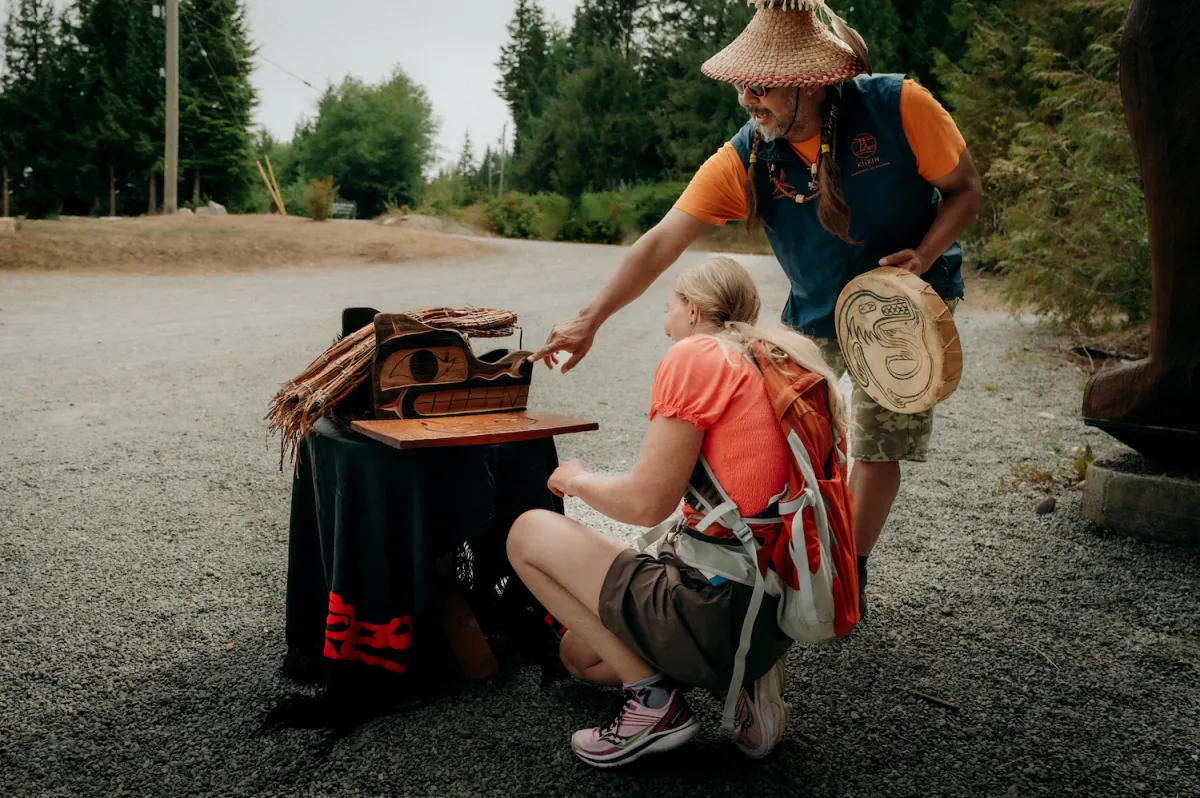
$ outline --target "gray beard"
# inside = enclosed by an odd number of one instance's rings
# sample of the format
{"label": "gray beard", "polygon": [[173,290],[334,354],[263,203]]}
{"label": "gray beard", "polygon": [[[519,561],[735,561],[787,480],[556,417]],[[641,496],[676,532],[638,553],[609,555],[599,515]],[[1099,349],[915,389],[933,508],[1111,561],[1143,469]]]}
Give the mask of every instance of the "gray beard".
{"label": "gray beard", "polygon": [[764,129],[760,124],[758,127],[761,137],[764,142],[771,142],[784,136],[784,129],[782,124],[773,126],[770,130]]}
{"label": "gray beard", "polygon": [[769,142],[785,137],[789,129],[789,123],[791,122],[795,111],[788,111],[786,121],[776,116],[775,123],[769,129],[759,124],[756,126],[764,142]]}
{"label": "gray beard", "polygon": [[809,124],[811,120],[811,114],[805,109],[798,111],[795,106],[785,112],[786,121],[776,115],[776,124],[769,130],[760,125],[755,125],[764,142],[770,142],[785,137],[789,130],[804,130]]}

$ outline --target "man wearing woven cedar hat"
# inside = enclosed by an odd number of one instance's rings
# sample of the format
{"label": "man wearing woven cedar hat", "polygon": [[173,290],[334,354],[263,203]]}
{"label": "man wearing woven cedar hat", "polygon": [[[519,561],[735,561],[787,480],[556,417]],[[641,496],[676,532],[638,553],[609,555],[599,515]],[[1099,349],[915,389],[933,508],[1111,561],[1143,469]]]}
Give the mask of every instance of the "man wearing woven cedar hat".
{"label": "man wearing woven cedar hat", "polygon": [[[926,89],[900,75],[871,75],[865,42],[820,0],[748,0],[759,9],[741,36],[702,66],[704,74],[733,85],[751,120],[701,167],[669,215],[635,244],[612,279],[578,317],[555,326],[543,348],[531,357],[557,366],[557,352],[571,353],[562,370],[568,371],[587,353],[601,324],[647,289],[709,225],[745,219],[750,227],[762,225],[791,286],[782,320],[816,340],[836,370],[844,371],[833,318],[838,295],[853,277],[881,266],[895,266],[921,276],[952,309],[963,294],[958,238],[977,211],[981,195],[980,181],[963,139],[951,117]],[[851,489],[855,500],[855,535],[859,557],[860,595],[865,613],[866,560],[882,531],[901,482],[900,460],[924,461],[932,431],[932,411],[905,415],[882,408],[855,385],[853,404]]]}

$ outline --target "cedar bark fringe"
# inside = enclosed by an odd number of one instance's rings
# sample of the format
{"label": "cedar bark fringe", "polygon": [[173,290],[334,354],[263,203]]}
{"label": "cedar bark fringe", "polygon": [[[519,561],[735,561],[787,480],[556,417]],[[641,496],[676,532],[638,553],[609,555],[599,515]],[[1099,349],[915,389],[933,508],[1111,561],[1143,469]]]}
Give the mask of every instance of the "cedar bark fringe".
{"label": "cedar bark fringe", "polygon": [[[268,423],[268,434],[279,433],[281,440],[280,471],[291,455],[298,475],[299,462],[296,455],[300,442],[307,436],[318,419],[335,407],[368,378],[376,346],[373,323],[364,326],[351,334],[338,339],[295,378],[285,383],[272,400],[264,418]],[[510,311],[486,308],[464,308],[434,307],[410,311],[405,314],[431,327],[455,329],[470,337],[505,337],[513,334],[518,317]]]}

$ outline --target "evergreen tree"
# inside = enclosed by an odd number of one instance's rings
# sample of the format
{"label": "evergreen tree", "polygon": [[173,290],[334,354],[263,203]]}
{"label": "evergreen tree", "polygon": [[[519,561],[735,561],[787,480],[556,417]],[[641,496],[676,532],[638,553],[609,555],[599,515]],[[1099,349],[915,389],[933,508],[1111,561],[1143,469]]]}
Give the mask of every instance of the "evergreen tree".
{"label": "evergreen tree", "polygon": [[732,4],[719,0],[658,0],[652,9],[654,25],[648,33],[642,83],[653,104],[647,118],[652,120],[662,179],[685,180],[745,123],[746,117],[732,88],[727,84],[705,77],[700,70],[701,64],[736,37],[750,20],[755,10],[744,4]]}
{"label": "evergreen tree", "polygon": [[488,145],[485,151],[478,169],[475,174],[473,186],[478,194],[486,195],[499,191],[499,177],[501,173],[501,153]]}
{"label": "evergreen tree", "polygon": [[574,70],[559,81],[557,94],[535,126],[535,160],[523,164],[519,171],[530,179],[535,168],[546,172],[551,188],[576,203],[587,190],[608,190],[625,183],[655,180],[661,170],[661,161],[655,156],[656,144],[654,127],[648,118],[649,105],[635,64],[618,51],[598,46],[587,54],[588,66]]}
{"label": "evergreen tree", "polygon": [[455,167],[455,172],[456,176],[464,180],[469,180],[474,174],[476,167],[472,145],[469,131],[465,134],[463,147]]}
{"label": "evergreen tree", "polygon": [[37,216],[59,212],[62,206],[58,160],[68,154],[59,149],[63,101],[69,94],[63,93],[61,21],[57,18],[52,0],[9,0],[3,39],[3,82],[0,87],[4,97],[3,141],[15,207],[12,212]]}
{"label": "evergreen tree", "polygon": [[161,120],[161,92],[155,89],[163,83],[158,71],[162,56],[152,57],[150,48],[163,24],[154,18],[146,4],[132,0],[80,0],[75,4],[78,20],[74,28],[75,56],[67,58],[68,69],[79,89],[79,102],[75,104],[73,129],[83,155],[79,174],[85,187],[109,216],[117,214],[117,194],[145,196],[145,185],[164,137],[155,120]]}
{"label": "evergreen tree", "polygon": [[161,183],[165,140],[165,79],[161,70],[165,67],[165,20],[148,12],[144,3],[134,2],[132,30],[135,44],[128,59],[128,76],[125,88],[133,99],[137,114],[129,123],[134,160],[130,172],[126,175],[131,201],[124,209],[131,214],[143,202],[150,213],[157,213],[161,199],[159,188]]}
{"label": "evergreen tree", "polygon": [[187,0],[181,4],[180,51],[180,168],[190,179],[190,197],[197,204],[207,195],[227,205],[239,206],[247,199],[251,181],[257,178],[252,156],[251,116],[257,100],[250,78],[254,51],[249,41],[245,7],[243,0]]}
{"label": "evergreen tree", "polygon": [[[18,111],[11,101],[11,94],[5,90],[10,81],[4,50],[0,48],[0,217],[11,216],[11,180],[10,171],[20,144],[19,129],[14,123]],[[7,37],[7,23],[5,29],[5,40]]]}
{"label": "evergreen tree", "polygon": [[1052,9],[1032,0],[1018,0],[1011,5],[962,6],[957,18],[967,40],[966,53],[956,65],[943,56],[939,71],[959,123],[983,175],[985,206],[975,227],[983,251],[977,256],[1006,274],[1010,294],[1049,315],[1084,324],[1098,313],[1118,313],[1131,322],[1149,315],[1150,291],[1149,247],[1144,206],[1132,144],[1125,122],[1118,81],[1120,35],[1128,7],[1126,0],[1064,0]]}
{"label": "evergreen tree", "polygon": [[[11,155],[15,148],[13,144],[15,129],[0,124],[0,217],[6,217],[11,215],[10,197],[10,179],[9,166]],[[10,109],[8,98],[0,86],[0,116],[0,120],[9,119],[14,111]],[[0,85],[2,86],[4,75],[0,70]]]}
{"label": "evergreen tree", "polygon": [[873,71],[877,73],[908,72],[924,81],[928,75],[928,69],[924,70],[925,75],[917,74],[916,65],[906,64],[901,58],[897,50],[903,37],[904,24],[894,0],[842,0],[833,8],[847,23],[862,35],[867,45]]}
{"label": "evergreen tree", "polygon": [[598,47],[614,50],[628,60],[640,52],[639,43],[646,28],[646,14],[650,9],[652,0],[583,0],[574,12],[574,22],[569,39],[573,48],[582,55],[586,63],[586,53]]}
{"label": "evergreen tree", "polygon": [[547,73],[552,42],[552,33],[543,11],[537,0],[518,0],[514,16],[508,26],[509,42],[502,47],[500,59],[496,65],[502,75],[497,84],[497,93],[506,101],[515,124],[514,153],[520,152],[528,135],[531,122],[543,113],[545,100],[550,94],[548,84],[552,77]]}

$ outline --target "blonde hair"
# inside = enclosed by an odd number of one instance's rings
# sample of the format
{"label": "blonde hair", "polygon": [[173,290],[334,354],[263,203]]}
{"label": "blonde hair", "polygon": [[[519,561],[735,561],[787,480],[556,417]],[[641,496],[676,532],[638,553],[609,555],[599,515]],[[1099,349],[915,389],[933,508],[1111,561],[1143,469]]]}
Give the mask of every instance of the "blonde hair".
{"label": "blonde hair", "polygon": [[761,304],[756,284],[745,268],[734,259],[722,256],[713,256],[676,277],[674,289],[680,299],[695,305],[701,317],[716,328],[711,336],[720,342],[728,353],[731,348],[755,363],[752,348],[757,340],[777,348],[799,366],[824,378],[827,385],[830,416],[836,431],[844,439],[847,427],[846,407],[838,385],[838,378],[825,361],[817,344],[811,339],[783,325],[759,326],[758,320]]}

